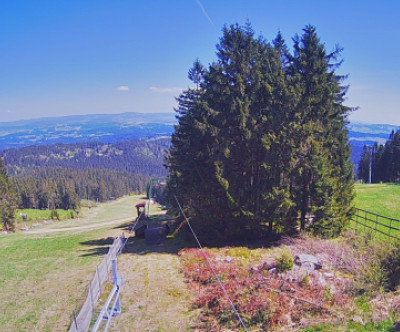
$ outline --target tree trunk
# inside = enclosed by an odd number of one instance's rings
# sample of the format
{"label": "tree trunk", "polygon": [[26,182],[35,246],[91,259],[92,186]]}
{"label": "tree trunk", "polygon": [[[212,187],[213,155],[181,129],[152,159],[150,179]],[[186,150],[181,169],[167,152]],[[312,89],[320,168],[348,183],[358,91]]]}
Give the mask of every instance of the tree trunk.
{"label": "tree trunk", "polygon": [[271,234],[272,234],[273,228],[273,222],[274,221],[270,220],[268,226],[268,233]]}
{"label": "tree trunk", "polygon": [[3,215],[3,229],[6,231],[8,231],[7,222],[5,217]]}
{"label": "tree trunk", "polygon": [[305,228],[306,217],[307,209],[307,200],[308,194],[307,196],[307,192],[304,188],[302,199],[301,212],[300,222],[301,222],[300,229],[302,232]]}

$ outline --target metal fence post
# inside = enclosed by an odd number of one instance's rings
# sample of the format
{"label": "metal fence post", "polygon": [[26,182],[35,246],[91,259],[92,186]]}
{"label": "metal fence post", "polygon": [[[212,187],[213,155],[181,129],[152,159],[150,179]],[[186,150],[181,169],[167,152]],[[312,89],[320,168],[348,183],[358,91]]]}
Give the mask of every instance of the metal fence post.
{"label": "metal fence post", "polygon": [[[120,288],[120,283],[118,279],[117,268],[117,260],[114,259],[112,262],[113,263],[112,267],[113,275],[113,284],[118,286],[116,303],[114,311],[119,313],[121,310],[119,294],[120,291],[119,286]],[[112,312],[112,315],[114,315],[114,312]]]}
{"label": "metal fence post", "polygon": [[73,312],[73,317],[76,329],[77,332],[79,332],[79,328],[77,322],[76,313],[74,309]]}

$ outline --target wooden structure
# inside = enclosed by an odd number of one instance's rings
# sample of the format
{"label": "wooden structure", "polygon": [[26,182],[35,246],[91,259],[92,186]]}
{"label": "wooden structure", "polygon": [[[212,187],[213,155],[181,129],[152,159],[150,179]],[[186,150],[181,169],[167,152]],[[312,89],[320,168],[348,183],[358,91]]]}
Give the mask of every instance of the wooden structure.
{"label": "wooden structure", "polygon": [[146,204],[145,202],[141,202],[137,204],[136,203],[137,215],[138,220],[140,218],[144,218],[146,217],[146,213],[145,208]]}

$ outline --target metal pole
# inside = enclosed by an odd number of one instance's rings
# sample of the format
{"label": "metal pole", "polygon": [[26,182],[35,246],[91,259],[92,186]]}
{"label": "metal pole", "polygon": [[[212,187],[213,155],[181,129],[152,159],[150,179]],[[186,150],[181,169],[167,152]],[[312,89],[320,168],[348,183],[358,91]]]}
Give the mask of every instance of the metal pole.
{"label": "metal pole", "polygon": [[369,184],[371,184],[372,180],[371,182],[372,178],[372,149],[373,149],[371,146],[370,152],[370,156],[369,171]]}
{"label": "metal pole", "polygon": [[117,295],[116,295],[117,297],[116,302],[113,307],[111,314],[114,315],[114,310],[116,309],[118,313],[121,311],[120,301],[119,296],[119,290],[120,292],[119,285],[120,287],[117,272],[117,261],[115,260],[112,261],[113,265],[113,284],[118,286]]}
{"label": "metal pole", "polygon": [[77,332],[79,331],[78,325],[77,322],[76,313],[74,309],[73,312],[73,317],[75,325]]}

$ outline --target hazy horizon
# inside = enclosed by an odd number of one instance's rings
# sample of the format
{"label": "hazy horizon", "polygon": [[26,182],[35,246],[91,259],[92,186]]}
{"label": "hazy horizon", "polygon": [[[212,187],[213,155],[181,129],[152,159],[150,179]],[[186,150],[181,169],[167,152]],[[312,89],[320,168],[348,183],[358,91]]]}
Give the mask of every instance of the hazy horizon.
{"label": "hazy horizon", "polygon": [[271,41],[280,30],[290,50],[293,37],[309,24],[316,26],[318,35],[328,51],[332,51],[336,45],[343,47],[342,57],[344,61],[338,73],[350,76],[344,83],[350,85],[346,105],[360,108],[349,116],[349,120],[370,123],[400,124],[398,109],[400,102],[400,63],[397,58],[400,42],[398,17],[400,2],[379,3],[370,0],[361,2],[339,0],[334,3],[317,1],[299,2],[233,0],[228,3],[205,0],[154,2],[141,2],[124,0],[116,2],[44,1],[39,4],[25,0],[0,3],[0,18],[2,22],[0,66],[2,73],[0,80],[0,122],[7,122],[35,118],[90,114],[117,114],[139,110],[143,113],[170,113],[176,105],[176,97],[191,84],[186,75],[196,57],[205,65],[217,60],[215,52],[224,25],[250,22],[255,32]]}
{"label": "hazy horizon", "polygon": [[[76,114],[62,115],[46,116],[27,118],[17,120],[5,121],[0,120],[0,124],[14,123],[25,122],[40,120],[52,119],[63,118],[77,117],[94,116],[116,116],[125,114],[129,114],[152,115],[169,115],[174,116],[177,114],[173,111],[165,112],[147,112],[125,111],[127,112],[115,113],[96,113]],[[349,120],[350,124],[354,124],[381,125],[400,127],[400,126],[393,123],[374,122],[370,122],[361,120]]]}

